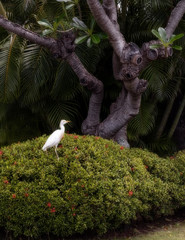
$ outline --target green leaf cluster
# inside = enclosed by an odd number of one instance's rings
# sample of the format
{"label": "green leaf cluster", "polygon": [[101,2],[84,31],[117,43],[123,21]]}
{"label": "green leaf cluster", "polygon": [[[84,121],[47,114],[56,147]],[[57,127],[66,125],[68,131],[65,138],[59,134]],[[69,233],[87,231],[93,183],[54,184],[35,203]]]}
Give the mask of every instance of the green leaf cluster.
{"label": "green leaf cluster", "polygon": [[80,44],[86,41],[88,47],[92,47],[94,43],[95,44],[99,44],[101,40],[106,39],[107,37],[106,35],[101,32],[99,33],[95,33],[94,29],[95,25],[95,21],[93,17],[91,17],[91,21],[90,28],[87,27],[85,23],[76,17],[74,17],[73,20],[72,26],[76,28],[78,30],[80,30],[80,36],[76,38],[75,42],[76,44]]}
{"label": "green leaf cluster", "polygon": [[157,32],[155,29],[152,29],[152,31],[153,35],[154,35],[160,40],[160,44],[155,44],[150,46],[151,49],[159,48],[163,46],[163,47],[168,48],[166,47],[171,47],[177,50],[182,50],[182,47],[181,46],[173,45],[174,41],[175,41],[183,37],[184,35],[184,34],[172,35],[168,40],[167,36],[166,31],[164,28],[160,27],[159,27]]}
{"label": "green leaf cluster", "polygon": [[56,235],[62,237],[69,236],[91,230],[101,234],[118,227],[124,223],[129,223],[134,220],[139,216],[150,218],[156,216],[171,214],[174,210],[184,207],[185,197],[185,156],[184,152],[180,152],[175,156],[168,158],[161,158],[157,155],[145,150],[133,148],[134,149],[125,149],[112,141],[105,140],[99,137],[89,136],[81,136],[67,133],[58,148],[59,160],[56,157],[54,149],[49,149],[48,154],[40,150],[48,137],[44,136],[21,143],[14,144],[0,149],[0,213],[0,226],[4,228],[11,233],[13,237],[20,236],[38,238],[42,235]]}

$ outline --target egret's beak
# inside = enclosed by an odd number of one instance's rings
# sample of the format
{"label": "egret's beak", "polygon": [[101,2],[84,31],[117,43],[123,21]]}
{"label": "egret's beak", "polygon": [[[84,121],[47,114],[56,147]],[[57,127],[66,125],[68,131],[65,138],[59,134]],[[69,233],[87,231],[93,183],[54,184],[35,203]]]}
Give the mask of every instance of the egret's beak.
{"label": "egret's beak", "polygon": [[66,121],[66,123],[72,122],[70,121]]}

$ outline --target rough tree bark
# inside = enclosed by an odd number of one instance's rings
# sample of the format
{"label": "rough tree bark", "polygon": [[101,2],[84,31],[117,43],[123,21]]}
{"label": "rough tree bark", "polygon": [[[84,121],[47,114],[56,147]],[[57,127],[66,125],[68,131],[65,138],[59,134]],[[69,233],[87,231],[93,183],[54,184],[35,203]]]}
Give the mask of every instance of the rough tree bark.
{"label": "rough tree bark", "polygon": [[[85,134],[97,135],[109,139],[113,139],[123,146],[129,147],[129,144],[127,140],[127,124],[134,116],[138,114],[140,106],[142,93],[146,90],[147,85],[147,81],[138,78],[140,72],[146,67],[148,63],[161,57],[164,58],[172,55],[172,49],[168,48],[167,54],[163,48],[157,49],[150,49],[150,45],[156,43],[156,41],[152,41],[143,44],[142,48],[140,48],[134,43],[127,43],[124,37],[120,31],[119,25],[117,21],[117,12],[115,0],[103,0],[101,4],[99,0],[87,0],[90,9],[97,23],[103,31],[107,34],[113,49],[113,68],[114,78],[122,82],[122,90],[115,103],[112,104],[110,108],[110,114],[104,121],[100,122],[100,114],[104,91],[102,82],[88,72],[83,65],[75,53],[75,43],[74,45],[75,36],[72,31],[66,31],[57,39],[42,37],[33,32],[30,31],[17,24],[10,22],[2,16],[0,16],[0,25],[8,31],[16,34],[30,41],[49,49],[52,54],[57,58],[63,59],[67,61],[79,78],[80,84],[87,88],[92,92],[89,104],[89,108],[87,117],[82,125],[82,132]],[[168,38],[172,35],[182,17],[185,12],[185,0],[181,0],[173,10],[169,19],[166,29]]]}

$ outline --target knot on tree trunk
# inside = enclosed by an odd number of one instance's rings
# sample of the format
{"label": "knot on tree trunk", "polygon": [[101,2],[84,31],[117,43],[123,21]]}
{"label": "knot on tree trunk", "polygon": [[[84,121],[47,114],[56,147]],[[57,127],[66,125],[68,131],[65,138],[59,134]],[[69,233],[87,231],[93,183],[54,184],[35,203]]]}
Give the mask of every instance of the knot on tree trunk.
{"label": "knot on tree trunk", "polygon": [[142,54],[139,47],[134,43],[130,42],[132,43],[128,43],[123,50],[120,60],[121,63],[133,64],[137,66],[141,65],[142,61],[143,61]]}
{"label": "knot on tree trunk", "polygon": [[130,81],[134,79],[139,76],[140,69],[143,62],[143,59],[142,52],[138,46],[134,43],[129,43],[123,49],[121,57],[119,58],[114,55],[113,59],[114,69],[114,74],[115,78],[120,80],[123,81]]}
{"label": "knot on tree trunk", "polygon": [[139,71],[140,71],[139,67],[131,63],[129,64],[122,64],[122,66],[120,70],[120,79],[124,81],[130,81],[134,79],[139,75]]}
{"label": "knot on tree trunk", "polygon": [[173,49],[170,47],[164,48],[166,47],[161,46],[160,48],[152,49],[149,47],[152,45],[159,45],[160,43],[160,41],[158,40],[153,40],[147,43],[144,43],[142,46],[142,51],[143,55],[147,57],[147,59],[151,60],[152,61],[157,59],[158,58],[165,58],[169,57],[173,55]]}
{"label": "knot on tree trunk", "polygon": [[93,122],[92,124],[92,121],[88,121],[87,119],[85,120],[84,120],[81,127],[82,133],[86,134],[87,135],[96,135],[97,128],[99,124],[99,122],[97,123]]}
{"label": "knot on tree trunk", "polygon": [[50,49],[55,58],[57,58],[66,59],[71,53],[75,51],[75,40],[76,36],[75,33],[71,30],[69,31],[63,32],[59,32],[58,36],[59,34],[57,41],[56,39],[56,44],[51,47],[51,49]]}
{"label": "knot on tree trunk", "polygon": [[147,87],[147,80],[141,79],[140,79],[136,77],[136,78],[131,81],[124,81],[124,85],[126,90],[131,94],[137,96],[137,95],[141,95],[144,91],[145,93],[145,91]]}

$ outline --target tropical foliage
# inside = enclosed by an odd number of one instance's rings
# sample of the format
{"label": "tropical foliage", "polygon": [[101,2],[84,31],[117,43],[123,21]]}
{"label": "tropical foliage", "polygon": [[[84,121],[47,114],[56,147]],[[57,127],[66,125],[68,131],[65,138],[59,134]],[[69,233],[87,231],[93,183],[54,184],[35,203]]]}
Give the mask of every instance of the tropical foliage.
{"label": "tropical foliage", "polygon": [[[79,132],[81,123],[86,114],[89,93],[83,88],[80,85],[77,78],[69,66],[63,61],[58,61],[43,48],[31,43],[25,41],[14,34],[7,34],[5,30],[1,29],[0,49],[1,47],[0,58],[0,101],[2,105],[1,114],[6,120],[11,114],[8,109],[5,111],[2,110],[9,104],[16,105],[18,119],[19,115],[25,108],[25,116],[28,112],[32,112],[32,116],[39,125],[38,131],[35,131],[35,135],[39,135],[43,132],[48,132],[57,127],[61,118],[72,120],[71,128],[75,131]],[[2,13],[8,18],[23,25],[27,28],[44,35],[51,33],[54,38],[58,34],[58,30],[65,30],[71,28],[72,17],[76,16],[76,12],[65,9],[65,5],[55,1],[25,1],[18,0],[7,3],[2,1],[1,8]],[[79,57],[85,66],[89,71],[94,72],[97,64],[101,56],[102,49],[97,45],[91,50],[84,44],[77,47],[76,52]],[[23,128],[17,123],[7,126],[11,129],[15,136],[12,140],[14,141],[22,139],[21,135],[16,132],[17,127]],[[11,143],[8,132],[4,132],[4,136],[1,140],[1,144]],[[0,126],[1,131],[5,130],[2,120]],[[31,134],[23,134],[25,138],[34,136]],[[7,120],[7,125],[10,123]]]}
{"label": "tropical foliage", "polygon": [[[180,115],[174,126],[173,122],[177,113],[173,109],[181,108],[175,100],[178,95],[178,100],[183,99],[184,79],[184,61],[185,57],[184,52],[184,38],[178,39],[180,33],[184,33],[185,31],[184,18],[177,28],[175,33],[177,36],[172,39],[177,41],[177,44],[181,46],[183,50],[179,52],[175,50],[173,56],[167,60],[161,59],[151,63],[142,73],[141,77],[148,80],[148,87],[143,97],[139,115],[129,123],[129,137],[135,146],[139,146],[146,147],[154,151],[163,152],[174,151],[175,147],[172,137],[179,121]],[[149,1],[131,1],[129,10],[127,11],[134,16],[127,15],[126,18],[125,31],[130,41],[138,43],[140,45],[144,42],[154,39],[152,31],[156,33],[156,30],[161,29],[166,23],[172,8],[179,1]],[[120,1],[123,7],[125,1]],[[169,131],[172,134],[169,136]]]}
{"label": "tropical foliage", "polygon": [[[4,29],[0,29],[1,33],[0,72],[0,101],[2,104],[16,104],[17,108],[17,112],[22,111],[21,108],[25,108],[25,114],[33,112],[33,117],[39,124],[38,135],[44,132],[48,132],[56,128],[61,118],[72,120],[71,131],[80,132],[80,126],[86,114],[89,96],[89,93],[79,85],[77,78],[68,65],[64,62],[59,62],[44,49],[28,42],[12,34],[8,34]],[[76,52],[87,69],[103,81],[105,86],[104,103],[102,109],[102,118],[106,117],[109,112],[110,103],[118,96],[120,88],[119,83],[114,81],[111,67],[112,50],[106,41],[106,37],[100,30],[89,13],[86,1],[82,0],[76,1],[61,0],[39,1],[34,0],[28,1],[17,0],[15,1],[1,1],[0,12],[10,20],[18,22],[28,28],[40,34],[56,37],[59,32],[72,28],[75,28],[77,32],[77,37],[76,41],[77,45]],[[141,75],[141,77],[148,80],[148,87],[143,97],[140,112],[130,123],[128,129],[128,136],[132,146],[139,146],[146,147],[158,152],[170,151],[174,151],[175,147],[172,137],[179,121],[181,115],[184,108],[184,63],[184,38],[178,39],[179,34],[185,32],[185,20],[183,19],[176,30],[175,35],[172,40],[177,40],[177,44],[183,48],[180,52],[174,50],[174,56],[167,60],[162,59],[150,64]],[[156,38],[152,33],[156,33],[158,29],[164,33],[163,29],[169,17],[171,10],[178,1],[148,0],[135,0],[129,1],[117,0],[119,21],[121,29],[127,41],[135,42],[140,46],[145,42]],[[2,109],[1,114],[7,120],[7,112]],[[0,119],[0,129],[4,129]],[[180,110],[175,112],[174,107]],[[21,138],[18,134],[17,140]]]}
{"label": "tropical foliage", "polygon": [[168,40],[167,36],[166,31],[164,28],[160,27],[159,27],[157,32],[154,28],[152,31],[153,34],[158,38],[159,42],[159,44],[153,45],[150,46],[151,50],[152,49],[163,47],[166,49],[169,47],[171,47],[177,50],[182,50],[182,47],[181,46],[173,45],[174,41],[175,41],[183,37],[184,35],[185,34],[172,35]]}

